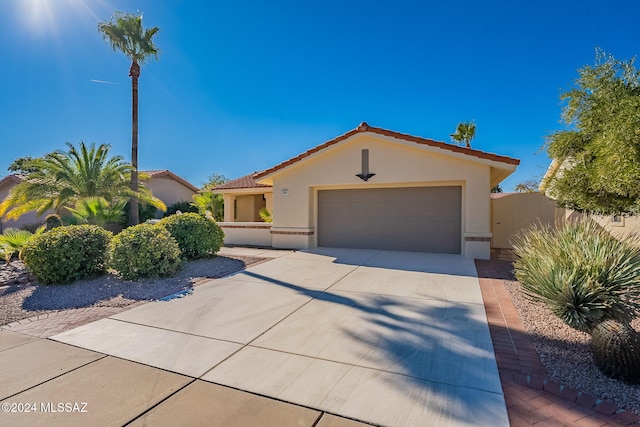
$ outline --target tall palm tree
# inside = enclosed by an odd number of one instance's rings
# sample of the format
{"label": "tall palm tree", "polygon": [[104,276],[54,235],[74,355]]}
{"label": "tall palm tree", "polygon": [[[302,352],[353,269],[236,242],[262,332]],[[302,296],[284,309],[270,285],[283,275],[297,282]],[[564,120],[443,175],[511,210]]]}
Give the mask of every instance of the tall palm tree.
{"label": "tall palm tree", "polygon": [[[142,15],[138,16],[130,13],[125,13],[116,11],[110,21],[101,22],[98,26],[98,30],[103,34],[103,38],[109,42],[114,51],[122,51],[131,61],[129,73],[132,83],[132,158],[131,189],[134,193],[138,191],[138,80],[141,72],[140,65],[144,63],[146,59],[152,56],[157,59],[158,49],[154,44],[152,39],[159,30],[158,26],[147,29],[142,28]],[[139,223],[138,206],[138,201],[132,197],[130,205],[130,224],[135,225]]]}
{"label": "tall palm tree", "polygon": [[457,125],[455,133],[450,135],[453,140],[460,144],[465,143],[467,148],[471,148],[470,142],[475,137],[476,131],[476,127],[475,122],[471,121],[469,122],[461,122]]}
{"label": "tall palm tree", "polygon": [[[28,172],[21,183],[12,188],[8,196],[0,205],[0,217],[4,215],[9,219],[17,219],[24,213],[35,210],[40,216],[52,208],[59,215],[67,208],[75,208],[84,199],[96,197],[105,199],[109,204],[135,197],[160,209],[167,209],[162,201],[152,196],[151,191],[142,185],[136,193],[132,191],[129,184],[133,169],[131,165],[125,162],[122,156],[109,157],[110,146],[105,144],[86,146],[82,141],[78,149],[67,142],[68,151],[57,150],[42,157],[28,160]],[[149,177],[141,176],[142,180]]]}

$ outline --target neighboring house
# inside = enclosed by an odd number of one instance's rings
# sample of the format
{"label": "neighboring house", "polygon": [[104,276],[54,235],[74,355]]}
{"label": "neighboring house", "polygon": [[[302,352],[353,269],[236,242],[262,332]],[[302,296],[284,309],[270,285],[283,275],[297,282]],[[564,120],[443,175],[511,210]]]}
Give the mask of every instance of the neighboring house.
{"label": "neighboring house", "polygon": [[168,207],[176,202],[187,201],[191,202],[193,197],[200,189],[174,173],[168,170],[149,170],[151,171],[140,171],[150,176],[150,179],[145,182],[146,187],[152,191],[153,195],[163,201]]}
{"label": "neighboring house", "polygon": [[[169,170],[153,170],[149,171],[140,171],[150,176],[149,180],[145,181],[145,185],[151,190],[154,196],[160,199],[168,206],[180,201],[192,201],[192,196],[200,190],[197,187]],[[43,224],[45,215],[38,217],[35,211],[26,213],[16,220],[8,220],[5,218],[0,219],[0,232],[8,227],[19,228],[35,224]],[[6,198],[13,187],[22,181],[22,175],[12,174],[0,180],[0,202]]]}
{"label": "neighboring house", "polygon": [[[640,233],[640,217],[636,216],[627,216],[613,215],[609,216],[597,215],[590,215],[591,218],[612,234],[616,236],[626,236],[636,233]],[[572,166],[568,160],[562,161],[553,159],[541,181],[539,189],[542,192],[549,198],[554,199],[553,184],[553,179],[561,174],[563,169]],[[588,215],[569,209],[561,208],[556,208],[555,219],[558,222],[576,220],[583,218]]]}
{"label": "neighboring house", "polygon": [[[457,253],[473,258],[489,259],[491,242],[491,222],[490,189],[514,172],[519,163],[517,159],[373,127],[364,122],[356,128],[269,169],[214,188],[225,197],[225,221],[221,224],[228,238],[226,243],[266,245],[281,248],[338,247]],[[245,210],[254,211],[262,196],[266,207],[272,204],[273,224],[257,223],[255,215],[245,216]],[[253,196],[251,208],[237,202],[241,196]],[[238,241],[237,230],[244,230],[244,241]],[[238,221],[248,217],[252,222],[245,225]],[[259,238],[251,242],[254,231]]]}

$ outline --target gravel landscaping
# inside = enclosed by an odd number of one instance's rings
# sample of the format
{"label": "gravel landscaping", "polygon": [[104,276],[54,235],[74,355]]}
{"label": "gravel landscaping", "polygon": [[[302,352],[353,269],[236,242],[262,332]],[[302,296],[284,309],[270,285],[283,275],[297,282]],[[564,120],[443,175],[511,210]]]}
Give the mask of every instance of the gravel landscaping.
{"label": "gravel landscaping", "polygon": [[136,282],[122,280],[113,275],[108,275],[93,279],[79,281],[68,285],[39,285],[30,277],[21,261],[14,261],[8,266],[3,263],[0,269],[0,326],[47,312],[86,307],[126,307],[144,301],[156,300],[179,292],[188,291],[204,279],[221,277],[242,269],[247,266],[263,260],[258,258],[235,256],[220,256],[212,258],[196,260],[187,262],[175,277],[159,279],[144,279]]}
{"label": "gravel landscaping", "polygon": [[[625,409],[640,415],[640,385],[630,385],[606,377],[599,371],[593,362],[589,346],[590,338],[588,334],[577,331],[567,326],[540,303],[527,299],[522,292],[520,285],[517,281],[505,281],[505,286],[536,349],[550,377],[557,382],[566,386],[572,387],[601,399],[613,402]],[[640,319],[636,319],[631,323],[636,331],[640,331]]]}

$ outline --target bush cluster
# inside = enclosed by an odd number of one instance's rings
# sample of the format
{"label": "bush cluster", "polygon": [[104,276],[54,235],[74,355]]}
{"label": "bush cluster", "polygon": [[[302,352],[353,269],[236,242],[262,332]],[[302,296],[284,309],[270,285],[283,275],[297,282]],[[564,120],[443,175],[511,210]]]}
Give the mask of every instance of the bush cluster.
{"label": "bush cluster", "polygon": [[31,272],[40,283],[49,284],[65,284],[85,278],[97,276],[105,273],[107,268],[108,252],[109,244],[112,234],[98,226],[84,225],[57,227],[45,233],[33,237],[25,246],[23,250],[23,260]]}
{"label": "bush cluster", "polygon": [[156,225],[146,224],[142,224],[125,229],[112,239],[110,264],[124,280],[135,280],[145,277],[168,277],[176,273],[181,268],[181,253],[177,242],[165,228]]}
{"label": "bush cluster", "polygon": [[162,219],[158,224],[165,228],[178,243],[184,259],[197,259],[212,256],[218,252],[224,241],[224,234],[221,228],[211,219],[196,213],[184,213],[186,214],[174,215]]}

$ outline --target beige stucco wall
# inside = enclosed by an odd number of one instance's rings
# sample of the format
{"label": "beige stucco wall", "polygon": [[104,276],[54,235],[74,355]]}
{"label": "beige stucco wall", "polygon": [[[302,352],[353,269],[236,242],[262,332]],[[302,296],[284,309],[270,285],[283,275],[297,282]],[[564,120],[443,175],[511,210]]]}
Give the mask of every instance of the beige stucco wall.
{"label": "beige stucco wall", "polygon": [[225,237],[224,241],[225,245],[242,245],[247,246],[272,247],[272,240],[270,232],[271,224],[267,224],[263,222],[246,222],[242,223],[232,222],[219,222],[218,224],[222,229],[224,231]]}
{"label": "beige stucco wall", "polygon": [[511,242],[513,238],[520,230],[533,224],[540,223],[548,225],[554,225],[556,210],[554,201],[539,193],[510,193],[496,195],[496,198],[491,198],[492,222],[491,228],[492,236],[492,248],[512,248]]}
{"label": "beige stucco wall", "polygon": [[[640,217],[636,216],[618,217],[618,222],[613,222],[613,216],[606,216],[592,215],[591,218],[616,237],[626,237],[632,234],[640,234]],[[558,208],[556,210],[556,219],[560,221],[568,221],[585,219],[586,215],[568,209]]]}
{"label": "beige stucco wall", "polygon": [[152,191],[153,195],[161,200],[168,206],[181,201],[192,201],[192,197],[195,193],[195,191],[168,177],[154,177],[144,182],[145,185]]}
{"label": "beige stucco wall", "polygon": [[264,207],[266,207],[266,203],[262,194],[253,194],[251,195],[240,195],[235,198],[235,216],[234,220],[238,222],[257,222],[261,221],[259,210]]}
{"label": "beige stucco wall", "polygon": [[[462,187],[462,241],[463,254],[469,257],[488,258],[490,251],[490,185],[491,161],[472,160],[462,155],[446,153],[431,147],[419,146],[411,142],[404,142],[378,135],[359,134],[275,174],[260,182],[273,185],[273,197],[274,221],[272,230],[274,247],[300,248],[317,246],[317,190],[352,188],[411,187],[458,185]],[[361,171],[361,151],[368,148],[370,172],[377,174],[366,183],[354,175]]]}

